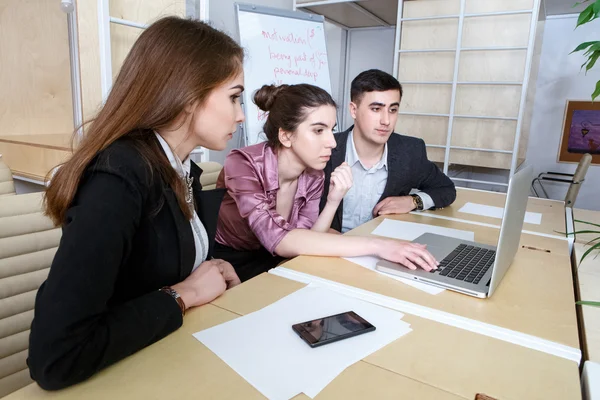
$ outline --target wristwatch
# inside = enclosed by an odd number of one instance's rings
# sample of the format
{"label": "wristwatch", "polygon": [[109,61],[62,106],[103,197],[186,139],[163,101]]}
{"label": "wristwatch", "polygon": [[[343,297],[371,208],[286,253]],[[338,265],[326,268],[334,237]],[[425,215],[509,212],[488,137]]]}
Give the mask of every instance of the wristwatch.
{"label": "wristwatch", "polygon": [[424,207],[422,199],[418,195],[414,194],[410,194],[413,199],[413,203],[416,209],[420,211],[422,211]]}

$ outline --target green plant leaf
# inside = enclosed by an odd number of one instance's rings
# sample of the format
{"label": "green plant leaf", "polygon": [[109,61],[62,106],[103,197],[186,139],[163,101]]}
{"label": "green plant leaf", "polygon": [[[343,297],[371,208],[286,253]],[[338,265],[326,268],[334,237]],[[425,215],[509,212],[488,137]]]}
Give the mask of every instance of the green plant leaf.
{"label": "green plant leaf", "polygon": [[595,100],[599,95],[600,97],[600,81],[598,81],[596,85],[595,91],[593,92],[592,97],[592,101],[596,101]]}
{"label": "green plant leaf", "polygon": [[600,302],[592,301],[577,301],[576,304],[581,305],[587,305],[596,307],[600,307]]}
{"label": "green plant leaf", "polygon": [[585,51],[584,55],[587,56],[588,56],[595,52],[600,51],[600,42],[594,42],[596,43],[592,43],[592,45]]}
{"label": "green plant leaf", "polygon": [[575,29],[580,26],[591,21],[595,16],[594,12],[593,7],[594,4],[591,4],[585,9],[580,13]]}
{"label": "green plant leaf", "polygon": [[595,238],[591,240],[584,244],[587,245],[585,246],[589,245],[598,240],[600,240],[600,237],[596,237],[598,238]]}
{"label": "green plant leaf", "polygon": [[596,243],[587,250],[586,251],[583,255],[580,260],[580,264],[582,262],[589,253],[598,248],[600,248],[600,243]]}
{"label": "green plant leaf", "polygon": [[573,221],[580,223],[586,224],[598,227],[600,227],[600,224],[593,223],[586,221],[576,219]]}
{"label": "green plant leaf", "polygon": [[590,233],[595,234],[600,234],[600,231],[588,230],[584,230],[580,231],[577,231],[569,233],[569,235],[586,234]]}
{"label": "green plant leaf", "polygon": [[574,8],[591,0],[584,0],[580,2],[577,2],[571,7]]}
{"label": "green plant leaf", "polygon": [[590,46],[591,46],[596,43],[600,43],[600,42],[596,41],[589,41],[591,42],[586,42],[582,43],[579,45],[570,53],[569,54],[583,50]]}
{"label": "green plant leaf", "polygon": [[600,13],[600,2],[596,0],[594,4],[592,4],[594,14],[594,18],[598,18],[598,17]]}
{"label": "green plant leaf", "polygon": [[586,73],[593,67],[600,56],[600,52],[596,52],[589,58],[588,62],[589,61],[587,66],[586,69]]}

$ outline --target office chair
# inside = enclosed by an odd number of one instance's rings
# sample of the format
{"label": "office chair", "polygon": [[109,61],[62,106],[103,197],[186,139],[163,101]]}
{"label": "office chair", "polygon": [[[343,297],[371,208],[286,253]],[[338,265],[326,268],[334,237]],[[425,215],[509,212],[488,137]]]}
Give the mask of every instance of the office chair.
{"label": "office chair", "polygon": [[555,172],[543,172],[533,179],[531,186],[534,193],[537,197],[540,197],[536,189],[535,184],[537,183],[541,189],[545,197],[549,197],[543,185],[543,181],[559,182],[570,184],[565,197],[565,207],[573,207],[580,189],[592,160],[592,157],[588,152],[582,156],[574,174],[561,173]]}
{"label": "office chair", "polygon": [[27,385],[32,382],[26,362],[29,343],[29,331],[33,317],[35,296],[39,287],[47,276],[61,237],[61,229],[54,226],[51,220],[43,214],[42,193],[34,193],[0,197],[0,398]]}
{"label": "office chair", "polygon": [[13,180],[12,173],[9,167],[3,162],[0,153],[0,196],[4,196],[15,195],[15,188]]}

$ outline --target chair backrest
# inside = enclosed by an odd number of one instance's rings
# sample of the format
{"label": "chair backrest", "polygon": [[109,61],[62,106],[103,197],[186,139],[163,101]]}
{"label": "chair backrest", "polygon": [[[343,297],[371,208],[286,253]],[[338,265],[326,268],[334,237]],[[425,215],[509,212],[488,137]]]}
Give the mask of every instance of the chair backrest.
{"label": "chair backrest", "polygon": [[3,162],[1,155],[0,156],[0,196],[13,195],[16,193],[12,176],[12,173],[8,166]]}
{"label": "chair backrest", "polygon": [[32,382],[26,362],[28,350],[30,324],[33,318],[34,301],[38,289],[47,276],[61,237],[61,230],[54,227],[50,219],[42,214],[42,193],[31,193],[0,198],[0,398]]}
{"label": "chair backrest", "polygon": [[203,190],[211,190],[216,188],[217,179],[222,169],[222,165],[216,162],[212,162],[211,161],[199,163],[198,165],[202,170],[203,172],[200,179],[202,186]]}
{"label": "chair backrest", "polygon": [[568,189],[565,199],[565,207],[573,207],[577,197],[582,184],[584,182],[587,171],[590,165],[592,160],[592,156],[586,152],[582,157],[579,163],[573,176],[573,180]]}

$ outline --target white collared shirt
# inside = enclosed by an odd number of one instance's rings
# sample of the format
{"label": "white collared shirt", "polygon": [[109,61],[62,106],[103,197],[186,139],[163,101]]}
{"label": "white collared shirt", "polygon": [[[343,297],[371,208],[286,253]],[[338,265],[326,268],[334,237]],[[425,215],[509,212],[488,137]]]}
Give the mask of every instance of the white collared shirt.
{"label": "white collared shirt", "polygon": [[[348,136],[346,147],[346,154],[345,161],[351,167],[353,178],[353,185],[344,197],[343,202],[342,233],[343,233],[367,222],[373,218],[373,210],[379,201],[384,191],[387,182],[388,174],[388,144],[384,144],[384,150],[381,159],[374,165],[370,168],[365,167],[358,155],[354,143],[352,130]],[[435,206],[430,196],[422,192],[416,192],[422,200],[424,205],[425,210]]]}
{"label": "white collared shirt", "polygon": [[[193,210],[193,216],[190,222],[194,239],[195,247],[195,259],[192,271],[196,269],[202,262],[206,260],[208,252],[208,236],[205,228],[199,218],[195,210]],[[191,162],[189,157],[182,162],[174,153],[168,144],[156,131],[155,134],[167,156],[171,165],[182,179],[183,179],[190,174],[191,166]]]}
{"label": "white collared shirt", "polygon": [[353,140],[353,132],[350,132],[347,139],[346,156],[345,160],[351,168],[353,177],[353,185],[344,197],[343,204],[342,233],[352,229],[368,221],[373,218],[373,210],[384,191],[387,182],[388,172],[387,160],[388,150],[388,146],[386,142],[381,159],[369,169],[363,164],[358,155]]}

